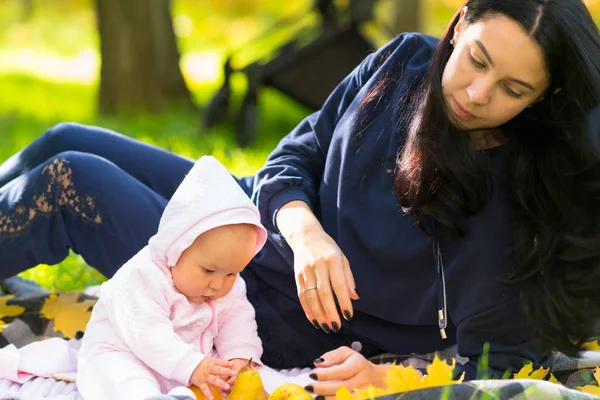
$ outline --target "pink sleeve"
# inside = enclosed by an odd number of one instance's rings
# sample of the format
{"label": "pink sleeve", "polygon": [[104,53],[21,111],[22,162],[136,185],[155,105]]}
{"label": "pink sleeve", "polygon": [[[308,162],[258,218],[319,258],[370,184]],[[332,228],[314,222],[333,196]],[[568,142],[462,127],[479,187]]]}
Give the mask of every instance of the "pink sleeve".
{"label": "pink sleeve", "polygon": [[227,312],[219,322],[219,329],[218,334],[214,341],[217,352],[221,358],[227,360],[235,358],[251,359],[255,362],[260,363],[260,358],[262,355],[262,343],[258,335],[254,308],[248,300],[246,296],[246,285],[242,278],[238,277],[230,294],[232,297],[232,303]]}
{"label": "pink sleeve", "polygon": [[100,295],[106,308],[111,324],[134,354],[151,368],[165,378],[174,380],[183,385],[188,385],[193,371],[205,356],[194,346],[185,342],[176,334],[170,318],[170,305],[164,295],[164,286],[167,282],[162,272],[155,273],[150,267],[143,269],[131,269],[121,274],[117,273],[110,283],[110,289]]}

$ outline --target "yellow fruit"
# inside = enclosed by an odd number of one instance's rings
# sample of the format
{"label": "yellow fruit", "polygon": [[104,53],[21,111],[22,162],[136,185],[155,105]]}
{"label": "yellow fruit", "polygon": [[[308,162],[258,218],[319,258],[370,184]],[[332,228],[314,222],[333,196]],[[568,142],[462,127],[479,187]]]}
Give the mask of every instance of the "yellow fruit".
{"label": "yellow fruit", "polygon": [[296,384],[290,384],[285,384],[276,389],[267,400],[313,400],[313,397],[300,386]]}
{"label": "yellow fruit", "polygon": [[265,390],[259,373],[256,369],[250,366],[246,366],[241,369],[238,374],[234,385],[230,393],[227,397],[228,400],[268,400],[268,395]]}
{"label": "yellow fruit", "polygon": [[[190,385],[189,387],[192,391],[196,397],[197,400],[207,400],[207,398],[206,397],[198,387],[194,385]],[[209,385],[210,390],[214,400],[223,400],[223,396],[220,390],[216,387],[212,385]]]}

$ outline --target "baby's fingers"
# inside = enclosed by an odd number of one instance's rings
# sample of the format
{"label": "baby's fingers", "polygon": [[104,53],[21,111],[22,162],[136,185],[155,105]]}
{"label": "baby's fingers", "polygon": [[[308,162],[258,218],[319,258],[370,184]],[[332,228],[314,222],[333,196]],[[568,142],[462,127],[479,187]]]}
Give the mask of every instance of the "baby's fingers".
{"label": "baby's fingers", "polygon": [[229,390],[231,386],[220,377],[215,375],[209,375],[207,382],[215,386],[223,391],[229,391]]}
{"label": "baby's fingers", "polygon": [[203,383],[199,386],[199,387],[201,391],[208,400],[213,400],[214,398],[212,394],[208,385],[209,384]]}
{"label": "baby's fingers", "polygon": [[211,364],[209,368],[209,373],[222,377],[230,377],[236,374],[235,370],[233,369],[234,363],[230,361],[220,360],[215,360]]}

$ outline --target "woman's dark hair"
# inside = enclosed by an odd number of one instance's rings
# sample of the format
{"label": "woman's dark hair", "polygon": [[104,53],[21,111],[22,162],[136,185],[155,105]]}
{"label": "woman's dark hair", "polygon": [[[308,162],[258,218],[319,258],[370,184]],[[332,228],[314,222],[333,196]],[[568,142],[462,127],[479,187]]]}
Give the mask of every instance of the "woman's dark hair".
{"label": "woman's dark hair", "polygon": [[[600,176],[598,145],[600,122],[586,126],[587,116],[600,102],[600,34],[582,0],[469,0],[464,21],[469,24],[497,15],[507,16],[518,22],[542,47],[551,81],[543,100],[524,111],[501,128],[503,136],[514,150],[514,166],[510,182],[512,186],[516,267],[509,281],[520,286],[523,308],[535,336],[545,350],[556,349],[572,355],[580,349],[581,341],[592,336],[595,322],[600,315],[600,298],[598,287],[600,280]],[[450,41],[459,18],[457,13],[436,48],[417,100],[416,113],[409,126],[406,143],[399,152],[395,180],[396,195],[404,210],[414,215],[420,226],[433,236],[455,237],[462,234],[455,215],[473,215],[485,207],[491,197],[490,174],[483,166],[481,154],[470,149],[469,136],[451,124],[447,116],[441,82],[444,69],[453,49]]]}

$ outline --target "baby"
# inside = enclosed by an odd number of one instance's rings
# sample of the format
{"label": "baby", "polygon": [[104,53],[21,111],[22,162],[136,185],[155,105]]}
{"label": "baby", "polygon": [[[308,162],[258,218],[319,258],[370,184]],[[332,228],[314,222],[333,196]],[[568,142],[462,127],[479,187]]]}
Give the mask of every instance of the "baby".
{"label": "baby", "polygon": [[201,157],[178,188],[163,213],[157,233],[142,250],[130,260],[108,281],[102,285],[100,297],[87,326],[78,358],[77,386],[85,400],[143,399],[160,394],[185,392],[182,387],[195,384],[211,399],[208,383],[225,391],[229,390],[237,372],[251,360],[260,361],[262,345],[257,333],[254,310],[246,297],[245,283],[239,274],[266,242],[266,232],[260,222],[258,210],[224,167],[214,157]]}

